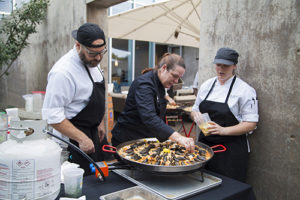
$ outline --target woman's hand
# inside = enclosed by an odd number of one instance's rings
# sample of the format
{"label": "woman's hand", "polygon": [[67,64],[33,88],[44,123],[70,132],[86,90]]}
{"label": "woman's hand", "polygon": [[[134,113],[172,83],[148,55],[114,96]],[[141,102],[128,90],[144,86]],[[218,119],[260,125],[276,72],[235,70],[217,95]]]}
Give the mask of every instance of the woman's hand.
{"label": "woman's hand", "polygon": [[232,126],[227,127],[223,127],[218,124],[214,122],[211,121],[209,122],[210,126],[208,129],[209,130],[208,133],[213,135],[232,136],[242,135],[254,130],[256,127],[256,122],[240,122],[239,124]]}
{"label": "woman's hand", "polygon": [[202,114],[199,112],[193,111],[192,113],[191,111],[191,115],[192,119],[196,122],[196,124],[200,125],[203,120]]}
{"label": "woman's hand", "polygon": [[165,95],[165,99],[167,100],[170,105],[175,106],[176,106],[176,102],[168,95]]}
{"label": "woman's hand", "polygon": [[208,114],[206,113],[204,113],[193,111],[191,114],[192,119],[196,122],[197,125],[200,125],[209,121],[210,123],[210,119]]}
{"label": "woman's hand", "polygon": [[227,128],[225,127],[223,127],[216,123],[212,121],[210,121],[209,124],[208,130],[208,134],[217,135],[228,135]]}
{"label": "woman's hand", "polygon": [[173,106],[176,106],[176,102],[171,98],[169,100],[169,104]]}
{"label": "woman's hand", "polygon": [[191,138],[185,137],[178,133],[179,132],[175,132],[168,138],[171,140],[176,142],[185,147],[187,151],[192,152],[194,152],[195,147],[195,143],[193,139],[194,138]]}
{"label": "woman's hand", "polygon": [[[227,127],[223,127],[212,121],[208,121],[209,125],[207,135],[211,135],[209,134],[216,135],[228,135]],[[199,112],[193,111],[191,114],[192,119],[196,122],[196,124],[200,125],[203,121],[203,117],[201,113],[202,112]]]}

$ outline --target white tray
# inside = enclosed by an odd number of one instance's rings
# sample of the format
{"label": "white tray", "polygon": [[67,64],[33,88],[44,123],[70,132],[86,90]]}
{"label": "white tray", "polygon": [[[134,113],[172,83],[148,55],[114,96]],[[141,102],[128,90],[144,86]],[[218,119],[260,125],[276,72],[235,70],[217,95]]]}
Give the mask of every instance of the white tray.
{"label": "white tray", "polygon": [[99,199],[102,200],[125,200],[129,199],[134,200],[132,199],[141,200],[166,200],[166,199],[156,194],[149,190],[139,186],[136,186],[129,188],[115,192],[100,196]]}
{"label": "white tray", "polygon": [[146,188],[154,192],[167,199],[180,199],[202,192],[215,187],[222,183],[222,179],[208,174],[203,172],[204,177],[204,181],[202,183],[200,180],[201,175],[199,171],[188,174],[172,175],[162,175],[146,173],[141,171],[135,170],[127,170],[122,169],[118,170],[113,170],[113,172],[138,185]]}

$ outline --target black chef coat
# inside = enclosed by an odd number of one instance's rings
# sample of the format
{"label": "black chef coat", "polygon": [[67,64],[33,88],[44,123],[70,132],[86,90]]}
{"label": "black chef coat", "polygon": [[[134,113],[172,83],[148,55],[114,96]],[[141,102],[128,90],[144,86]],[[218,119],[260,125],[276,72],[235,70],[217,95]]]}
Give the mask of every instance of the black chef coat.
{"label": "black chef coat", "polygon": [[134,80],[130,87],[123,112],[119,116],[116,124],[112,131],[112,144],[116,146],[121,143],[132,140],[143,138],[156,137],[159,141],[163,141],[167,140],[174,131],[172,128],[165,124],[161,117],[165,113],[161,113],[162,107],[166,105],[164,97],[165,95],[165,89],[158,78],[157,71],[151,71],[140,76]]}

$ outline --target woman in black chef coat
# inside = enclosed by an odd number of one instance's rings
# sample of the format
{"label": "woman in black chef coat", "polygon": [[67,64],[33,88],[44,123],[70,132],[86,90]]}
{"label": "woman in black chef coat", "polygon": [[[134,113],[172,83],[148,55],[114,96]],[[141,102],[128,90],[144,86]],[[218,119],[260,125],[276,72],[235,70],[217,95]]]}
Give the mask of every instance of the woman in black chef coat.
{"label": "woman in black chef coat", "polygon": [[209,136],[205,136],[200,132],[199,141],[211,146],[218,144],[222,144],[227,148],[227,152],[218,153],[207,163],[206,168],[210,170],[218,173],[241,181],[245,181],[246,177],[249,147],[246,135],[255,129],[258,121],[258,110],[256,94],[255,90],[245,82],[235,75],[235,69],[237,68],[238,58],[239,54],[235,50],[228,48],[220,48],[215,57],[214,62],[217,76],[206,81],[202,84],[198,93],[197,98],[192,110],[191,116],[198,124],[202,119],[201,113],[208,113],[212,121],[208,130]]}
{"label": "woman in black chef coat", "polygon": [[112,131],[112,145],[116,146],[121,143],[132,140],[155,137],[161,142],[169,139],[178,143],[186,147],[187,150],[194,151],[194,142],[192,138],[188,138],[183,136],[164,123],[161,117],[164,116],[163,110],[166,106],[166,100],[164,99],[165,93],[165,88],[169,88],[181,78],[185,71],[185,65],[182,57],[176,54],[172,54],[166,53],[161,59],[157,68],[140,76],[133,81],[129,90],[124,109],[118,118],[117,122]]}

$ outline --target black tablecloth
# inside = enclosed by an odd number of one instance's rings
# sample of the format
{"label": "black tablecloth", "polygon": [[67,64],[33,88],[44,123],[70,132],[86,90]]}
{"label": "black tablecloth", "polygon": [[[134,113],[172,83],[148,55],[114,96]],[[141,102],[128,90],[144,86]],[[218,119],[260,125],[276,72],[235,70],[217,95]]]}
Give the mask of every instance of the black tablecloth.
{"label": "black tablecloth", "polygon": [[[240,182],[224,176],[218,175],[214,173],[208,171],[207,173],[213,175],[222,179],[222,183],[221,185],[187,198],[185,199],[192,200],[255,200],[255,196],[251,186],[247,184]],[[85,195],[87,200],[98,200],[101,195],[104,195],[109,193],[114,192],[134,186],[135,184],[127,180],[112,172],[111,171],[108,177],[106,177],[106,182],[102,182],[93,175],[84,177],[83,182],[83,195]],[[63,185],[60,193],[56,200],[64,196]]]}

